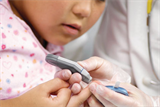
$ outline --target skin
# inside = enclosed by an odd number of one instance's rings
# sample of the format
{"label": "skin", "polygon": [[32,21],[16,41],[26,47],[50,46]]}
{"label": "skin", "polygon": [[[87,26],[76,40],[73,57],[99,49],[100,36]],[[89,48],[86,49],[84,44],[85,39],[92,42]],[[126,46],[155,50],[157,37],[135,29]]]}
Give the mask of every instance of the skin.
{"label": "skin", "polygon": [[82,79],[81,75],[78,73],[71,74],[71,71],[70,71],[66,69],[62,70],[58,72],[55,74],[55,78],[59,78],[63,80],[68,81],[72,87],[71,86],[71,90],[73,94],[77,94],[81,91],[81,87],[80,84],[79,84]]}
{"label": "skin", "polygon": [[[126,96],[115,92],[107,88],[102,85],[99,85],[95,83],[92,83],[90,86],[90,88],[92,92],[101,103],[106,106],[111,107],[137,107],[144,106],[153,107],[153,103],[150,97],[150,96],[147,95],[143,92],[134,86],[128,83],[121,83],[120,86],[121,87],[125,88],[129,94],[129,96]],[[108,82],[107,85],[111,85],[114,86],[115,82]],[[93,99],[92,102],[94,102]]]}
{"label": "skin", "polygon": [[[0,100],[0,107],[73,107],[77,107],[79,106],[90,97],[91,93],[88,86],[85,89],[81,90],[81,92],[77,94],[73,94],[71,90],[68,88],[70,84],[66,81],[72,81],[73,85],[76,82],[80,83],[78,81],[74,80],[71,74],[68,76],[60,76],[63,75],[64,71],[61,71],[56,74],[58,76],[59,74],[60,78],[56,78],[54,79],[39,85],[20,96],[12,99],[4,100]],[[50,95],[56,95],[57,97],[52,98]],[[71,95],[72,93],[72,97]],[[68,73],[68,70],[67,71]]]}
{"label": "skin", "polygon": [[[105,85],[100,82],[95,82],[95,81],[90,84],[89,83],[89,88],[93,95],[87,100],[90,107],[104,107],[102,106],[109,107],[143,107],[154,107],[152,99],[151,101],[151,96],[149,96],[136,87],[124,81],[120,83],[119,87],[126,89],[129,95],[130,96],[127,96],[120,94],[105,87],[106,86],[109,85],[114,86],[117,80],[112,80],[112,79],[116,73],[113,72],[121,72],[122,74],[122,71],[120,71],[112,70],[113,64],[101,58],[97,57],[92,57],[88,59],[80,62],[78,63],[82,66],[90,73],[93,78],[97,78],[101,80],[106,79],[110,80],[109,81],[105,81]],[[160,96],[156,96],[152,98],[158,103],[160,100]],[[122,78],[126,77],[129,75],[124,74]],[[121,78],[117,78],[119,79]]]}
{"label": "skin", "polygon": [[[9,1],[12,10],[14,14],[26,22],[31,28],[33,32],[41,44],[45,47],[44,41],[57,45],[64,45],[73,40],[77,38],[83,34],[93,26],[103,12],[105,6],[105,2],[100,0],[11,0]],[[62,70],[56,76],[61,79],[54,79],[37,86],[24,94],[16,98],[12,99],[4,100],[0,100],[0,107],[22,107],[26,106],[33,107],[57,107],[72,106],[76,107],[81,105],[91,94],[88,87],[84,89],[80,92],[81,88],[79,84],[81,78],[79,74],[70,75],[63,75]],[[77,33],[68,33],[64,25],[65,24],[78,25],[80,29],[77,30]],[[50,93],[59,96],[55,98],[50,98]],[[79,89],[79,91],[70,91],[75,89]],[[72,86],[71,90],[68,88],[71,84]],[[70,97],[71,93],[74,95]]]}
{"label": "skin", "polygon": [[[105,6],[105,2],[102,0],[10,0],[10,3],[13,11],[16,15],[29,24],[37,37],[37,38],[41,38],[41,37],[46,40],[46,41],[56,45],[64,45],[82,35],[83,34],[93,26],[103,12]],[[80,26],[81,28],[78,32],[77,34],[69,34],[67,33],[65,28],[64,28],[63,24],[76,24]]]}
{"label": "skin", "polygon": [[[5,100],[0,100],[1,107],[51,107],[51,104],[53,107],[60,106],[66,106],[70,98],[71,92],[67,87],[70,85],[66,82],[60,79],[56,78],[56,79],[48,81],[48,82],[41,84],[40,85],[36,87],[24,94],[19,97],[13,99]],[[51,93],[53,93],[53,95],[57,95],[57,97],[53,99],[50,96]],[[55,85],[50,85],[53,84]],[[68,97],[63,97],[66,96]],[[62,85],[59,85],[60,84]]]}

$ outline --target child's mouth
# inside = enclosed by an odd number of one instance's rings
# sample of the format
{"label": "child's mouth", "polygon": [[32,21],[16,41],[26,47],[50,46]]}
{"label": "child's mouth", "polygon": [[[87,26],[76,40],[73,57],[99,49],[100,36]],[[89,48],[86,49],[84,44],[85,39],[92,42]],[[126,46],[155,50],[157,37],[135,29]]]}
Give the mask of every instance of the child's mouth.
{"label": "child's mouth", "polygon": [[76,36],[79,32],[81,28],[81,27],[75,24],[62,24],[64,27],[66,33],[71,35],[75,35]]}

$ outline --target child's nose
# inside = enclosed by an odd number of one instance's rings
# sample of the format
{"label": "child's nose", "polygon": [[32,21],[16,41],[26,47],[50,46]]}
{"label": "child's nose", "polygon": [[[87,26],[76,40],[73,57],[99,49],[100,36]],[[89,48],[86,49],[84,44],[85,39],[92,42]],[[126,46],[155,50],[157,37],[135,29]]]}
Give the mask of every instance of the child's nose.
{"label": "child's nose", "polygon": [[91,8],[92,2],[92,0],[80,0],[80,1],[76,3],[72,9],[73,13],[78,16],[81,17],[89,17],[91,13],[91,10],[92,6]]}

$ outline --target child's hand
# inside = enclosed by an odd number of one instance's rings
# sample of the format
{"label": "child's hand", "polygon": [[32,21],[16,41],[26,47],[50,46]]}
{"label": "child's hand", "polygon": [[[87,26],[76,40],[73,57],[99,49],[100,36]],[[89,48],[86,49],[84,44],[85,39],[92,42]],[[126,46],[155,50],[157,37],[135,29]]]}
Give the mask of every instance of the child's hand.
{"label": "child's hand", "polygon": [[86,104],[87,99],[91,96],[92,93],[91,92],[89,88],[90,87],[87,87],[83,89],[82,90],[79,94],[73,95],[72,95],[70,100],[67,106],[68,107],[78,107],[83,104]]}
{"label": "child's hand", "polygon": [[[56,78],[56,79],[51,80],[45,83],[41,84],[38,86],[32,89],[19,97],[13,99],[7,100],[1,100],[1,107],[63,107],[67,106],[68,103],[70,99],[71,93],[70,89],[68,88],[69,86],[70,85],[66,82],[60,79]],[[56,97],[52,98],[51,95],[57,95]]]}
{"label": "child's hand", "polygon": [[72,73],[68,70],[64,69],[65,70],[62,70],[56,73],[55,76],[56,77],[60,78],[64,80],[68,80],[71,85],[72,83],[72,88],[71,88],[73,95],[72,95],[70,100],[67,106],[68,107],[77,107],[81,105],[90,97],[91,93],[88,87],[87,87],[84,89],[81,88],[80,84],[79,84],[82,79],[81,75],[78,73],[70,74]]}
{"label": "child's hand", "polygon": [[78,73],[76,73],[72,74],[70,70],[65,69],[63,70],[62,70],[58,72],[55,74],[55,78],[59,78],[63,80],[68,81],[72,87],[71,88],[72,93],[74,94],[78,94],[81,90],[81,85],[79,84],[82,79],[81,75]]}

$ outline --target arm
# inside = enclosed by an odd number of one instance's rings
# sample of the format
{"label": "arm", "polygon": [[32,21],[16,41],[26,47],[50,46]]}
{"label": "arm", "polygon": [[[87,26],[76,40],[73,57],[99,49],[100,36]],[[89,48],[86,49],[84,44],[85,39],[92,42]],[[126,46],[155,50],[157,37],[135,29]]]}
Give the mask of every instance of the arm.
{"label": "arm", "polygon": [[[21,96],[16,98],[5,100],[0,100],[0,107],[16,107],[31,106],[37,107],[41,105],[43,107],[44,105],[44,107],[48,105],[49,106],[72,106],[70,105],[78,106],[82,104],[90,95],[91,93],[88,88],[84,89],[80,94],[81,88],[80,84],[81,78],[82,78],[80,74],[76,73],[72,75],[70,71],[65,69],[60,71],[55,74],[55,79],[52,80],[42,84],[32,89]],[[53,94],[59,96],[51,99],[50,94]],[[71,91],[72,91],[73,94],[71,100],[70,97]],[[69,85],[73,86],[72,87],[70,92]],[[69,81],[70,84],[68,84]],[[61,79],[58,79],[59,78]],[[68,82],[65,82],[66,81]],[[60,84],[62,85],[59,85]],[[78,100],[75,100],[76,99]],[[67,104],[68,103],[70,104]]]}
{"label": "arm", "polygon": [[[27,107],[25,106],[32,107],[40,107],[38,106],[44,107],[48,106],[49,107],[54,106],[58,107],[59,106],[66,106],[69,101],[71,93],[70,89],[68,89],[69,84],[66,82],[60,79],[56,78],[56,79],[51,80],[45,83],[41,84],[34,88],[22,95],[16,98],[7,100],[0,100],[0,107]],[[52,98],[51,95],[57,95],[57,97]],[[59,85],[60,84],[62,85]]]}
{"label": "arm", "polygon": [[16,106],[17,103],[18,105],[18,101],[15,97],[14,99],[4,100],[0,100],[0,107],[11,107]]}

